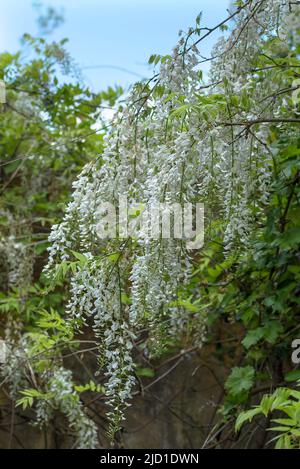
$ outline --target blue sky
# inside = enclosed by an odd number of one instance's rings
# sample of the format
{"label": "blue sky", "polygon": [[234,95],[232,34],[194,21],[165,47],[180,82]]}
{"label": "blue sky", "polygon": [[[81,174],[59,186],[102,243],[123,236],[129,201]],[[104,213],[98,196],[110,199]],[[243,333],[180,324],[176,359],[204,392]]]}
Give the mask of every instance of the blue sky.
{"label": "blue sky", "polygon": [[[227,16],[228,0],[47,0],[44,4],[64,8],[65,22],[52,36],[56,40],[67,36],[70,41],[67,47],[73,57],[81,67],[89,67],[100,66],[99,68],[84,68],[84,77],[88,85],[96,91],[117,83],[126,88],[140,77],[152,76],[147,63],[149,56],[154,53],[163,54],[169,53],[177,40],[177,34],[180,29],[186,30],[190,25],[194,25],[195,19],[199,12],[203,11],[203,25],[211,27]],[[19,49],[19,40],[24,31],[37,35],[38,28],[36,22],[37,14],[32,7],[32,0],[1,0],[0,39],[0,50],[15,51]],[[202,51],[204,55],[208,54],[211,47],[217,36],[215,35],[204,44]],[[132,72],[131,74],[116,67],[124,68]]]}

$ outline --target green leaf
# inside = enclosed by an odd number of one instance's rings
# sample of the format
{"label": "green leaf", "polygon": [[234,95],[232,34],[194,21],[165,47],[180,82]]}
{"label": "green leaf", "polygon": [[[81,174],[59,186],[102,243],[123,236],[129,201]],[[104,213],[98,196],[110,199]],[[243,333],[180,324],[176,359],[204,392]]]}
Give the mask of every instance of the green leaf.
{"label": "green leaf", "polygon": [[280,245],[285,248],[288,247],[293,247],[299,244],[300,242],[300,227],[293,227],[286,231],[282,236],[280,240]]}
{"label": "green leaf", "polygon": [[258,341],[262,338],[264,334],[264,330],[263,327],[259,327],[255,329],[248,331],[245,337],[242,341],[243,346],[247,349],[248,349],[252,346],[257,344]]}
{"label": "green leaf", "polygon": [[251,422],[254,416],[255,416],[261,413],[261,411],[260,407],[255,407],[255,408],[242,412],[238,415],[235,425],[235,430],[238,431],[239,431],[244,423],[248,421]]}
{"label": "green leaf", "polygon": [[246,392],[250,390],[254,382],[255,372],[254,368],[251,366],[246,366],[244,367],[235,367],[232,371],[225,384],[225,389],[233,396],[237,396],[242,393],[246,391]]}
{"label": "green leaf", "polygon": [[287,382],[291,382],[296,381],[300,379],[300,369],[296,369],[288,372],[284,375],[284,380]]}
{"label": "green leaf", "polygon": [[283,331],[283,327],[280,323],[279,321],[268,321],[263,327],[263,332],[265,340],[270,343],[274,343]]}
{"label": "green leaf", "polygon": [[83,254],[75,251],[72,251],[72,253],[76,258],[77,259],[83,264],[87,263],[88,262],[88,258]]}

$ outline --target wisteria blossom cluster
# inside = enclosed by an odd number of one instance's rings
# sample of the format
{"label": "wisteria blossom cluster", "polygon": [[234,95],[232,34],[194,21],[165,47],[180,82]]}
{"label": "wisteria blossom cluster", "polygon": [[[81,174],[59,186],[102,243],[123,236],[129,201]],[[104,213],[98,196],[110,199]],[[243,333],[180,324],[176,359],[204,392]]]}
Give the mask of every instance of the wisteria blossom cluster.
{"label": "wisteria blossom cluster", "polygon": [[[181,239],[150,239],[142,231],[137,239],[98,239],[97,230],[99,207],[103,202],[117,203],[119,196],[126,196],[129,202],[138,201],[143,204],[162,202],[172,203],[201,202],[205,204],[206,226],[216,219],[222,220],[224,251],[229,252],[240,245],[246,250],[251,229],[263,214],[269,195],[269,188],[272,177],[274,155],[266,144],[272,124],[283,126],[289,110],[282,94],[275,91],[291,87],[291,83],[273,70],[272,64],[261,71],[259,65],[260,51],[265,44],[274,41],[274,50],[278,57],[285,56],[288,41],[298,41],[299,7],[296,3],[283,0],[255,0],[239,3],[228,19],[233,21],[232,31],[217,42],[210,58],[204,58],[201,49],[207,29],[198,22],[196,28],[181,36],[171,55],[160,59],[160,71],[151,81],[135,84],[123,109],[115,114],[110,131],[106,137],[104,154],[93,163],[87,166],[74,184],[74,193],[61,223],[53,228],[50,238],[48,273],[53,272],[60,263],[73,260],[73,251],[81,253],[86,260],[72,276],[69,302],[67,312],[69,316],[83,322],[92,316],[107,379],[106,390],[111,410],[111,421],[118,425],[134,387],[134,362],[132,350],[140,330],[146,326],[152,341],[161,323],[169,335],[180,334],[188,319],[188,312],[177,302],[179,290],[188,282],[193,269],[194,253],[187,250]],[[211,60],[210,76],[204,80],[201,71],[201,63]],[[205,313],[198,325],[205,340]]]}
{"label": "wisteria blossom cluster", "polygon": [[[33,424],[42,427],[48,424],[50,419],[54,417],[56,411],[60,411],[68,421],[70,433],[74,440],[73,448],[94,448],[98,446],[98,436],[97,427],[93,420],[87,415],[80,400],[78,393],[74,389],[74,385],[72,372],[57,364],[55,365],[42,373],[40,378],[46,385],[40,392],[36,394],[36,407],[35,405],[36,419]],[[8,383],[11,398],[16,399],[20,398],[20,391],[28,386],[28,373],[32,373],[31,363],[32,359],[37,358],[40,354],[36,357],[32,357],[32,339],[26,335],[21,335],[21,324],[15,320],[8,322],[6,329],[6,339],[5,343],[6,351],[6,362],[1,366],[2,383]]]}

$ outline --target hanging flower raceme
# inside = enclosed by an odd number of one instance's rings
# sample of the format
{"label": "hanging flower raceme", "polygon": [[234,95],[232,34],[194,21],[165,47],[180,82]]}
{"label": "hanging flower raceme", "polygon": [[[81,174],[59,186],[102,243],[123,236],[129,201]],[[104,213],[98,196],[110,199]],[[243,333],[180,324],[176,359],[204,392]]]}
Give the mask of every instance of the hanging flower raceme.
{"label": "hanging flower raceme", "polygon": [[[102,364],[105,368],[108,401],[112,408],[109,416],[115,429],[123,417],[123,411],[132,394],[135,382],[132,350],[140,330],[147,325],[151,340],[161,322],[168,325],[164,329],[169,335],[179,334],[186,323],[186,312],[177,300],[179,291],[189,282],[194,256],[185,240],[179,236],[166,240],[161,231],[150,237],[147,223],[138,227],[136,236],[120,236],[117,230],[114,237],[99,237],[99,218],[103,205],[117,207],[121,197],[126,199],[133,222],[136,217],[133,207],[137,201],[139,207],[154,207],[158,204],[188,204],[205,203],[206,220],[221,219],[225,252],[240,246],[247,247],[249,236],[254,225],[263,214],[269,195],[269,187],[272,176],[274,156],[268,145],[271,124],[286,125],[281,120],[289,111],[283,105],[283,95],[273,91],[289,87],[288,78],[275,68],[260,54],[263,48],[270,48],[281,57],[290,52],[286,41],[296,41],[298,30],[292,17],[299,14],[299,8],[283,0],[244,1],[230,17],[236,18],[233,31],[218,42],[212,52],[210,76],[203,81],[200,64],[205,60],[201,52],[203,32],[199,25],[179,40],[171,55],[161,58],[160,72],[152,81],[137,84],[133,88],[122,111],[117,112],[112,122],[111,130],[106,137],[104,155],[94,163],[87,166],[74,184],[74,192],[62,223],[54,227],[50,236],[49,263],[46,270],[50,275],[56,264],[72,260],[73,250],[85,256],[85,262],[78,267],[71,279],[70,299],[67,310],[69,316],[83,322],[93,316],[95,332],[99,339]],[[175,216],[171,228],[177,223]]]}

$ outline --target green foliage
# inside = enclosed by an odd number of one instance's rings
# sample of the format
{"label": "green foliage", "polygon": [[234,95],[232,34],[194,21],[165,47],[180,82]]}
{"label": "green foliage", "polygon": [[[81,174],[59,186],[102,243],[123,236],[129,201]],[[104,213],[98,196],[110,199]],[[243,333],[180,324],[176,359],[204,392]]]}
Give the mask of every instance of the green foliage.
{"label": "green foliage", "polygon": [[[271,186],[263,203],[257,204],[257,179],[266,168],[258,157],[250,161],[249,208],[253,230],[246,244],[236,240],[228,250],[223,241],[226,223],[218,190],[219,179],[215,178],[214,141],[209,142],[211,160],[207,196],[208,223],[204,248],[190,259],[194,270],[186,284],[177,286],[176,294],[164,305],[184,313],[184,327],[176,334],[170,335],[167,315],[163,313],[150,324],[150,337],[135,344],[137,351],[147,353],[147,360],[142,360],[133,371],[139,379],[156,377],[149,360],[186,349],[192,344],[209,343],[213,355],[228,365],[228,375],[224,385],[223,418],[236,418],[236,431],[259,415],[272,416],[274,412],[284,413],[287,418],[273,418],[277,449],[299,447],[300,429],[300,393],[293,388],[300,372],[290,367],[291,342],[299,333],[300,235],[299,183],[300,179],[300,139],[297,133],[291,131],[284,119],[297,120],[300,105],[294,103],[291,93],[300,71],[299,44],[284,44],[278,34],[262,40],[262,47],[252,56],[247,85],[234,92],[229,77],[221,79],[216,92],[197,94],[189,101],[183,91],[177,92],[158,82],[151,88],[149,83],[138,83],[133,91],[141,94],[145,106],[137,107],[135,119],[152,115],[154,99],[158,97],[171,107],[166,123],[164,147],[168,149],[174,129],[184,135],[190,130],[190,123],[195,121],[194,136],[198,137],[199,122],[208,135],[213,129],[220,138],[220,128],[233,130],[235,116],[242,116],[245,121],[235,123],[241,131],[228,146],[232,146],[232,182],[237,185],[235,195],[237,200],[243,199],[243,190],[237,177],[239,169],[234,162],[235,142],[241,136],[247,140],[251,154],[254,143],[263,138],[264,157],[270,159]],[[42,271],[47,261],[48,236],[51,227],[61,220],[75,178],[85,164],[97,161],[100,167],[107,124],[102,114],[102,105],[113,107],[122,93],[120,86],[95,94],[82,84],[79,71],[65,49],[66,39],[54,44],[27,34],[22,38],[29,55],[4,53],[0,55],[0,78],[6,81],[7,101],[0,113],[0,279],[1,283],[0,302],[1,331],[10,330],[11,358],[26,372],[16,402],[24,410],[32,407],[39,410],[46,422],[52,410],[63,412],[70,420],[70,426],[81,434],[90,424],[81,406],[86,393],[105,394],[104,387],[89,377],[76,380],[65,368],[68,358],[81,360],[85,352],[77,335],[79,326],[90,327],[89,318],[82,318],[76,309],[76,319],[66,320],[65,306],[68,300],[67,281],[88,271],[90,259],[78,237],[76,225],[72,233],[74,244],[78,241],[76,251],[66,246],[67,256],[55,265],[51,281]],[[257,109],[254,90],[271,84],[270,95],[261,97],[266,103],[275,102],[280,95],[280,122],[265,122],[263,129],[250,118]],[[106,261],[110,272],[119,270],[124,252],[120,249],[105,250],[101,244],[93,258],[96,268]],[[121,282],[119,274],[118,306],[125,320],[133,301],[126,282]],[[111,414],[110,436],[114,437],[124,412],[118,403]],[[47,32],[63,19],[50,10],[47,18],[40,17],[40,26]],[[193,34],[200,35],[202,20],[200,14],[196,19],[196,28],[189,31],[180,60],[184,62],[189,39]],[[152,66],[172,64],[173,57],[153,54],[148,61]],[[245,411],[260,392],[260,387],[274,392],[263,397],[259,405]],[[17,356],[14,342],[20,335],[26,345]],[[105,330],[98,329],[100,353],[104,337],[111,346]],[[126,374],[122,367],[116,382],[116,389]],[[133,239],[128,257],[138,249]],[[142,317],[146,324],[150,313],[146,307]],[[236,0],[235,6],[242,10],[246,2]],[[116,319],[108,311],[108,327]],[[97,348],[92,340],[93,346],[88,345],[87,354]],[[113,297],[116,288],[110,288],[108,297]],[[196,77],[202,85],[203,77],[200,71]],[[290,383],[290,388],[282,388],[282,381]],[[171,274],[165,272],[163,280],[167,282]],[[155,131],[147,129],[146,140]],[[133,219],[140,213],[139,209],[131,214]],[[218,28],[225,32],[227,27],[224,23]],[[230,335],[223,340],[223,329]],[[91,279],[84,277],[83,286]],[[193,152],[194,141],[188,151]],[[230,219],[233,209],[226,216]]]}
{"label": "green foliage", "polygon": [[298,391],[287,388],[277,388],[272,394],[266,395],[262,399],[260,404],[252,409],[240,413],[235,424],[236,431],[239,431],[246,422],[251,422],[253,418],[262,413],[266,417],[273,414],[276,411],[278,411],[286,416],[285,418],[272,418],[271,422],[275,424],[269,430],[280,433],[270,441],[276,441],[276,449],[287,449],[300,448],[300,392]]}
{"label": "green foliage", "polygon": [[240,396],[246,394],[246,395],[253,385],[254,382],[255,372],[254,368],[250,366],[246,366],[244,367],[235,367],[232,371],[227,380],[225,385],[225,389],[233,396]]}
{"label": "green foliage", "polygon": [[137,376],[146,377],[151,377],[155,376],[155,371],[151,368],[144,368],[139,367],[136,371]]}
{"label": "green foliage", "polygon": [[74,388],[76,391],[80,393],[88,391],[100,393],[104,393],[104,389],[103,386],[100,385],[91,380],[90,381],[90,382],[84,385],[75,385]]}
{"label": "green foliage", "polygon": [[16,405],[18,406],[22,406],[22,409],[25,410],[29,407],[32,407],[34,403],[34,399],[45,399],[47,400],[53,398],[53,393],[42,393],[35,389],[27,389],[22,391],[21,390],[21,394],[25,397],[23,397],[17,400]]}

